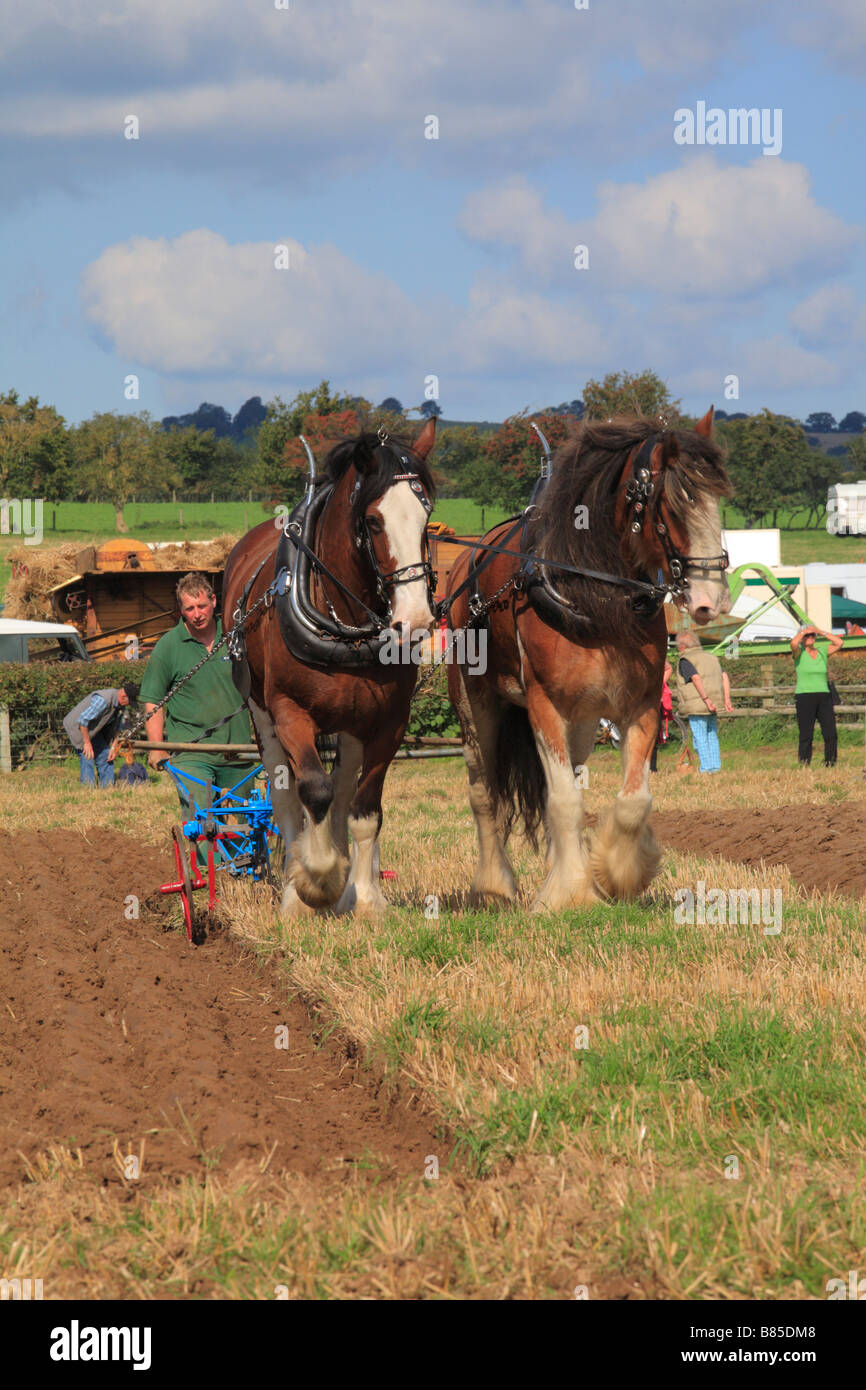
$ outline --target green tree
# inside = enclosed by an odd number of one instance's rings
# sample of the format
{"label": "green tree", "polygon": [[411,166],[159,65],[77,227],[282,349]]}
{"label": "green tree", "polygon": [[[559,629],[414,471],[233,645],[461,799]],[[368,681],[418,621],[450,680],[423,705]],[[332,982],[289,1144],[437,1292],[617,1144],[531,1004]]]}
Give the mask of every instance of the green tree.
{"label": "green tree", "polygon": [[174,474],[185,489],[196,489],[201,483],[209,484],[216,456],[217,444],[213,430],[201,431],[191,426],[186,428],[174,428],[164,431],[162,441],[163,452]]}
{"label": "green tree", "polygon": [[569,416],[543,412],[531,418],[525,410],[505,420],[496,432],[486,438],[477,461],[468,465],[464,474],[470,497],[481,505],[497,505],[515,511],[522,509],[528,502],[534,485],[540,474],[542,451],[538,437],[530,425],[533,418],[554,450],[570,436]]}
{"label": "green tree", "polygon": [[52,502],[68,497],[72,487],[72,458],[69,436],[65,421],[53,406],[41,405],[34,395],[22,403],[15,390],[0,395],[0,496],[39,497]]}
{"label": "green tree", "polygon": [[583,390],[583,418],[591,420],[605,420],[618,414],[636,414],[653,417],[660,414],[672,425],[679,421],[681,402],[672,400],[666,385],[658,375],[649,369],[639,374],[623,373],[608,373],[601,381],[589,380]]}
{"label": "green tree", "polygon": [[105,497],[114,505],[116,530],[123,532],[127,529],[122,509],[134,493],[145,489],[166,492],[178,481],[165,445],[165,434],[147,412],[125,415],[107,412],[95,415],[75,428],[71,435],[73,454],[76,461],[79,489],[88,497]]}
{"label": "green tree", "polygon": [[743,420],[721,424],[718,432],[728,447],[728,468],[734,487],[734,502],[752,526],[769,514],[775,527],[780,509],[800,505],[807,495],[810,474],[814,465],[814,456],[801,427],[765,409]]}
{"label": "green tree", "polygon": [[436,471],[441,478],[440,495],[458,497],[471,496],[471,479],[483,463],[484,440],[476,428],[471,425],[445,428],[438,435],[436,443]]}
{"label": "green tree", "polygon": [[332,393],[329,382],[323,379],[314,390],[299,393],[289,405],[278,396],[268,403],[266,417],[259,428],[257,442],[260,475],[268,485],[278,485],[283,479],[287,445],[304,431],[304,421],[311,416],[322,417],[351,409],[349,398]]}

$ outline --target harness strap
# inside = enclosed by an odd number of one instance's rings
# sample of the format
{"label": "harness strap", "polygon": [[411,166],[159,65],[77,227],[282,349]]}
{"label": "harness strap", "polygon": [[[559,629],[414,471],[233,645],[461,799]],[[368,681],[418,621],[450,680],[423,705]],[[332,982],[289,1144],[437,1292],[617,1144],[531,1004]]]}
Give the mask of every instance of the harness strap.
{"label": "harness strap", "polygon": [[[477,583],[478,575],[491,564],[496,554],[515,554],[498,546],[487,545],[483,540],[467,541],[452,537],[447,537],[447,544],[455,543],[470,547],[475,551],[482,549],[488,552],[483,561],[476,563],[473,555],[468,576],[450,596],[436,605],[436,616],[437,620],[447,616],[456,599],[466,590]],[[505,537],[505,542],[510,541],[524,523],[524,514],[521,514]]]}
{"label": "harness strap", "polygon": [[[667,592],[667,586],[655,585],[648,582],[577,567],[561,562],[540,558],[528,552],[514,550],[481,541],[466,540],[448,536],[447,543],[483,549],[491,553],[440,607],[443,616],[447,612],[454,600],[492,560],[493,555],[500,554],[567,573],[616,585],[662,600]],[[523,515],[504,539],[509,540],[523,524]]]}

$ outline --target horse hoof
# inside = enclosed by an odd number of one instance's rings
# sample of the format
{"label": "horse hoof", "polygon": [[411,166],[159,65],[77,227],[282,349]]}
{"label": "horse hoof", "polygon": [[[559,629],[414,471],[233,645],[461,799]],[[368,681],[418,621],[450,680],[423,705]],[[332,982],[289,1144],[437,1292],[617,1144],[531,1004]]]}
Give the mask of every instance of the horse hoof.
{"label": "horse hoof", "polygon": [[339,900],[346,884],[349,872],[349,860],[342,856],[335,856],[333,862],[323,871],[315,875],[297,858],[292,859],[288,873],[289,880],[301,902],[314,909],[332,906]]}

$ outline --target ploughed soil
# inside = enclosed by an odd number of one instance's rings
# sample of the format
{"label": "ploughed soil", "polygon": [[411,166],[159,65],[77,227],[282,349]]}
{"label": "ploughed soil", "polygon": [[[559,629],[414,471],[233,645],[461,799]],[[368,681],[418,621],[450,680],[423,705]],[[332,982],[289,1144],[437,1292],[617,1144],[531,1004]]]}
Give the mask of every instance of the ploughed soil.
{"label": "ploughed soil", "polygon": [[866,802],[848,802],[833,804],[800,804],[773,808],[704,813],[701,818],[680,812],[654,813],[652,820],[658,840],[663,846],[690,852],[716,855],[730,861],[786,865],[795,881],[808,889],[833,890],[858,898],[866,893]]}
{"label": "ploughed soil", "polygon": [[[141,1177],[167,1178],[201,1170],[203,1161],[222,1171],[272,1155],[267,1171],[344,1174],[360,1161],[378,1160],[387,1173],[422,1175],[425,1155],[442,1151],[433,1141],[434,1123],[399,1100],[388,1101],[335,1036],[320,1042],[315,1023],[300,1001],[289,1002],[275,966],[259,967],[250,951],[219,931],[195,948],[180,930],[165,930],[165,914],[149,909],[145,901],[161,883],[176,877],[172,857],[113,831],[33,831],[0,839],[0,1185],[16,1182],[27,1173],[21,1154],[30,1158],[58,1144],[82,1151],[85,1169],[117,1182],[116,1143],[123,1154],[145,1148]],[[141,900],[140,920],[127,920],[124,901],[133,893]],[[275,1028],[288,1027],[288,1051],[275,1047]]]}
{"label": "ploughed soil", "polygon": [[[439,1151],[432,1120],[398,1100],[388,1101],[338,1037],[323,1039],[303,1003],[289,1000],[275,966],[260,966],[250,951],[219,930],[194,948],[179,930],[165,930],[165,915],[146,903],[160,883],[176,876],[171,856],[113,831],[33,831],[0,842],[0,1185],[25,1177],[25,1161],[59,1144],[81,1150],[87,1170],[117,1182],[116,1152],[138,1154],[145,1143],[142,1179],[200,1172],[203,1162],[222,1171],[272,1155],[267,1170],[341,1175],[375,1159],[394,1175],[422,1173],[425,1155]],[[701,819],[677,811],[653,815],[656,832],[662,845],[748,863],[783,863],[805,888],[866,895],[865,802],[715,812]],[[141,901],[140,920],[127,920],[124,903],[132,893]],[[275,1048],[276,1027],[288,1027],[288,1050]]]}

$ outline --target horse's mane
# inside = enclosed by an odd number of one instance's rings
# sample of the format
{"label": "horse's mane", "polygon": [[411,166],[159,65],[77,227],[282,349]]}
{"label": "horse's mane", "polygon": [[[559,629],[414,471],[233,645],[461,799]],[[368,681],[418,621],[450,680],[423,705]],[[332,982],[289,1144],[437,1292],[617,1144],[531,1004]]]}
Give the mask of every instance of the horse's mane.
{"label": "horse's mane", "polygon": [[[555,453],[550,478],[531,521],[531,542],[537,556],[612,574],[624,574],[620,537],[614,525],[617,489],[630,453],[655,434],[676,440],[680,455],[665,465],[663,494],[668,515],[687,529],[693,502],[708,496],[721,497],[732,493],[721,448],[709,438],[689,429],[663,429],[658,420],[642,417],[618,417],[606,423],[581,422],[574,436]],[[606,639],[631,643],[642,636],[642,623],[630,604],[628,590],[551,570],[547,571],[555,588],[569,598]],[[644,570],[649,558],[643,538],[628,532],[626,551],[638,571]],[[589,509],[586,528],[575,527],[575,508],[580,505]],[[654,524],[660,497],[655,489],[649,503],[650,524]]]}
{"label": "horse's mane", "polygon": [[354,465],[361,479],[361,485],[353,500],[353,516],[358,519],[369,505],[385,492],[394,477],[401,473],[412,472],[417,474],[431,502],[435,499],[435,485],[431,471],[425,460],[415,453],[410,443],[398,436],[390,436],[384,448],[376,433],[367,431],[338,443],[328,452],[323,465],[322,480],[337,484]]}

